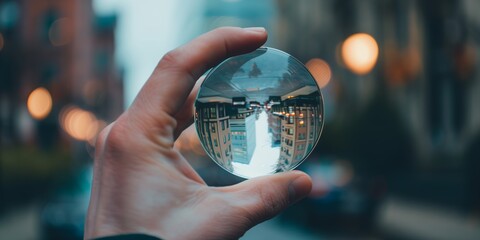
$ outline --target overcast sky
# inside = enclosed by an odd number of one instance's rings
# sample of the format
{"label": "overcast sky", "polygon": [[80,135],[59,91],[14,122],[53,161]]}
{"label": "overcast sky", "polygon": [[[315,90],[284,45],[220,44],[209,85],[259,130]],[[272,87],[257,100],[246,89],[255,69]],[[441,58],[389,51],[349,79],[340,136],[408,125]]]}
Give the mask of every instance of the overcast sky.
{"label": "overcast sky", "polygon": [[117,33],[116,58],[121,67],[125,69],[124,84],[125,82],[125,103],[127,107],[131,103],[143,84],[148,78],[160,58],[168,51],[184,43],[190,39],[201,33],[202,29],[203,0],[192,1],[184,0],[144,0],[140,1],[130,0],[94,0],[94,8],[97,14],[110,14],[114,13],[118,14]]}

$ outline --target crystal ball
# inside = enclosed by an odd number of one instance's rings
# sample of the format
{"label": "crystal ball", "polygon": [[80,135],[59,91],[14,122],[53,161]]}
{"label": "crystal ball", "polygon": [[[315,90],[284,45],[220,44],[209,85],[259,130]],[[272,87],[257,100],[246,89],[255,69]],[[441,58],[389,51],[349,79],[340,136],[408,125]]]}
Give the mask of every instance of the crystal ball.
{"label": "crystal ball", "polygon": [[324,115],[323,98],[320,90],[314,78],[303,64],[298,60],[285,52],[272,48],[262,47],[250,53],[229,58],[210,70],[200,88],[195,103],[195,110],[194,117],[196,130],[202,146],[211,159],[225,170],[235,175],[245,178],[249,178],[293,170],[305,160],[316,146],[322,132]]}

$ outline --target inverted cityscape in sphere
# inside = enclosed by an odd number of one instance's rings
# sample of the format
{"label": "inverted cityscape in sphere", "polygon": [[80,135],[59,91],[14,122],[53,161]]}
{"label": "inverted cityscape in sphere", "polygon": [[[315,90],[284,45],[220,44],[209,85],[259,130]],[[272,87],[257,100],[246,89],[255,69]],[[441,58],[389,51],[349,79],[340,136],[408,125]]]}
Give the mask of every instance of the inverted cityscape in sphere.
{"label": "inverted cityscape in sphere", "polygon": [[240,177],[249,178],[287,171],[294,169],[311,153],[321,135],[323,124],[323,98],[315,80],[303,64],[291,56],[281,51],[270,48],[260,48],[251,53],[229,58],[215,68],[208,74],[199,91],[195,104],[195,125],[202,145],[207,153],[215,162],[226,170]]}

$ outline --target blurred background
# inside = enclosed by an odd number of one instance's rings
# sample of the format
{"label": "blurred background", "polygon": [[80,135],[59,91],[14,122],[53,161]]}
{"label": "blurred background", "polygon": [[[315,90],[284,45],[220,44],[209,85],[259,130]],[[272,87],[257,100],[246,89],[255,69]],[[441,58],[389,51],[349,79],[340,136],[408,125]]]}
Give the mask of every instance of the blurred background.
{"label": "blurred background", "polygon": [[[266,45],[288,52],[306,64],[323,90],[325,105],[325,127],[320,140],[312,155],[299,167],[312,176],[314,182],[312,194],[275,218],[253,228],[241,239],[480,239],[480,82],[479,78],[480,0],[363,0],[264,0],[164,0],[158,1],[108,0],[0,0],[0,239],[82,239],[85,214],[89,199],[93,146],[97,133],[126,109],[163,54],[208,30],[221,26],[264,26],[270,34]],[[210,185],[220,186],[242,181],[222,170],[206,156],[191,128],[176,145],[181,150]]]}

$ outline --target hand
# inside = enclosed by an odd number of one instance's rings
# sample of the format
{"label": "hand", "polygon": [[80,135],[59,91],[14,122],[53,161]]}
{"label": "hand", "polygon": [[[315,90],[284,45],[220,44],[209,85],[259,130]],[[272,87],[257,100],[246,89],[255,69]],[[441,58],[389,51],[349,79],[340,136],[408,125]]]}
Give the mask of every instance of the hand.
{"label": "hand", "polygon": [[274,216],[289,205],[306,196],[311,191],[311,181],[307,174],[297,171],[289,172],[251,179],[235,185],[226,187],[208,187],[174,146],[174,142],[183,130],[193,123],[193,104],[198,88],[194,88],[196,80],[208,69],[228,57],[252,51],[261,46],[268,39],[264,28],[249,28],[245,29],[228,27],[216,29],[197,38],[189,43],[166,54],[159,63],[130,108],[115,121],[102,131],[97,141],[94,165],[94,174],[92,190],[86,225],[85,237],[89,238],[128,233],[144,233],[166,239],[237,239],[255,225]]}

